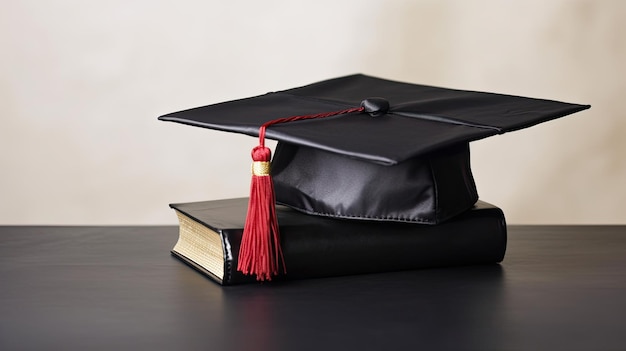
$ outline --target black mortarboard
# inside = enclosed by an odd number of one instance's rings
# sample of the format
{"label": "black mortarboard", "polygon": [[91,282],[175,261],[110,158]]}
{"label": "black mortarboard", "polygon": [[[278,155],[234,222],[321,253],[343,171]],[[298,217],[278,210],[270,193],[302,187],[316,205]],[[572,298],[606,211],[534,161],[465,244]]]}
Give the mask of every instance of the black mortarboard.
{"label": "black mortarboard", "polygon": [[277,202],[308,213],[333,217],[414,222],[436,224],[471,208],[478,198],[469,163],[469,142],[491,136],[528,127],[589,108],[589,106],[547,100],[402,83],[363,75],[351,75],[278,92],[186,110],[161,116],[160,120],[177,122],[201,127],[258,136],[262,125],[266,137],[279,141],[272,164],[272,170]]}

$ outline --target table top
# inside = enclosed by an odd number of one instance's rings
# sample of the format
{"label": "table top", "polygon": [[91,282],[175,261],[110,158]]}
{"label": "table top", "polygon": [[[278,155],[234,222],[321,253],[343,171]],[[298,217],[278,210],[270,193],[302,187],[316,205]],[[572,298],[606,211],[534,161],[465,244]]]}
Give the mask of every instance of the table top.
{"label": "table top", "polygon": [[507,254],[502,264],[290,281],[274,284],[221,287],[168,254],[179,236],[176,226],[103,227],[0,226],[0,350],[56,349],[73,350],[175,349],[196,350],[368,350],[400,348],[407,349],[541,350],[546,349],[591,350],[625,349],[626,345],[626,226],[510,226]]}

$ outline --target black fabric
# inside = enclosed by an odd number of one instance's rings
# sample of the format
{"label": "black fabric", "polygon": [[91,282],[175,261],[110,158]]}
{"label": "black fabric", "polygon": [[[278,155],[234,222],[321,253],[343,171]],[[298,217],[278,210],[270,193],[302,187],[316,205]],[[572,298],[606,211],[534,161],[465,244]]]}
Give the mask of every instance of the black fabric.
{"label": "black fabric", "polygon": [[437,224],[470,208],[478,198],[470,169],[468,145],[471,141],[527,127],[589,108],[585,105],[490,93],[458,90],[398,82],[357,74],[254,97],[211,105],[173,113],[159,117],[163,120],[256,136],[264,123],[281,118],[324,113],[362,107],[364,111],[317,119],[310,119],[270,125],[265,137],[278,140],[280,145],[273,160],[273,172],[278,202],[311,214],[336,217],[396,221],[406,221]]}
{"label": "black fabric", "polygon": [[337,154],[285,143],[279,143],[272,163],[272,172],[277,202],[309,214],[352,219],[414,222],[429,224],[438,224],[472,207],[477,200],[478,196],[470,168],[469,144],[463,144],[411,159],[396,165],[387,166],[350,158]]}

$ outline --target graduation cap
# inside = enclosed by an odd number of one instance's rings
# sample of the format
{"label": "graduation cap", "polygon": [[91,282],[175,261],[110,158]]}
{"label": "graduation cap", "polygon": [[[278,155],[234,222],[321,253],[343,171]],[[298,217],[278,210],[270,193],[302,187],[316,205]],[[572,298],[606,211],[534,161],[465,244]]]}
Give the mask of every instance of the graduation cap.
{"label": "graduation cap", "polygon": [[[438,224],[471,208],[478,199],[469,161],[469,142],[495,135],[528,127],[586,109],[591,106],[508,95],[451,89],[397,82],[359,74],[323,81],[305,86],[238,100],[190,109],[161,116],[161,120],[259,137],[259,145],[253,151],[253,175],[248,216],[239,258],[239,269],[245,273],[257,274],[257,279],[270,279],[277,271],[281,254],[274,206],[276,202],[313,215],[363,220],[400,221],[427,224]],[[264,144],[265,137],[279,141],[270,168],[270,151]]]}

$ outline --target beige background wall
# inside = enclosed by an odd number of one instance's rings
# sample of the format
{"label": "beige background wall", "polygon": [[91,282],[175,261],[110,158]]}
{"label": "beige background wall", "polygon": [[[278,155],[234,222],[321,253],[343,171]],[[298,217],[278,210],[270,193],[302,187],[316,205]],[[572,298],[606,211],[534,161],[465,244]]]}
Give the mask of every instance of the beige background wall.
{"label": "beige background wall", "polygon": [[251,1],[58,0],[54,1],[0,1],[0,224],[176,224],[168,203],[245,196],[249,185],[249,151],[255,139],[156,121],[156,116],[186,108],[254,95],[357,72],[404,81],[457,88],[490,91],[591,104],[593,109],[530,129],[472,143],[473,167],[481,198],[502,206],[510,223],[626,223],[626,20],[626,1],[527,0],[523,1],[393,1],[389,0]]}

